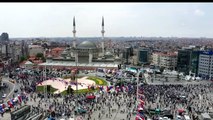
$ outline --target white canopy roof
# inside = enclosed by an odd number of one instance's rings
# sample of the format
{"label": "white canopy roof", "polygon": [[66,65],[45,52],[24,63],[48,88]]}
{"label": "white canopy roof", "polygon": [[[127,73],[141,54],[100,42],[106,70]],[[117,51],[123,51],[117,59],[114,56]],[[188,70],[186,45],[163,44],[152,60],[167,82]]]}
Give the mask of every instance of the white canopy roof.
{"label": "white canopy roof", "polygon": [[63,61],[50,61],[52,62],[47,62],[39,64],[39,66],[69,66],[69,67],[73,66],[88,67],[117,67],[118,65],[119,64],[113,63],[107,63],[95,62],[88,64],[90,63],[80,63],[76,64],[75,62]]}
{"label": "white canopy roof", "polygon": [[33,63],[29,61],[28,61],[24,64],[27,65],[33,65]]}

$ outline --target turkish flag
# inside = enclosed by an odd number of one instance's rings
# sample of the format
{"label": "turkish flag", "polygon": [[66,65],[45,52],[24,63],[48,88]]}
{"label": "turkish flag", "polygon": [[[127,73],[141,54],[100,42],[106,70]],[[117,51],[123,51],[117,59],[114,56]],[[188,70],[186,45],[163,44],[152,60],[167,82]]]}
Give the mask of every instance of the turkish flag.
{"label": "turkish flag", "polygon": [[20,104],[22,101],[22,100],[21,96],[18,96],[18,100]]}

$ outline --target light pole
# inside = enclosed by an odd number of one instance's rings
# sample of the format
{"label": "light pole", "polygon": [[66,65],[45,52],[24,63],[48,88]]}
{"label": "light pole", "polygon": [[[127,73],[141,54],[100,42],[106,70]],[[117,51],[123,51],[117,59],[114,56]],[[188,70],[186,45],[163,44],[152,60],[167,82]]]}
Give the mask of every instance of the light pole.
{"label": "light pole", "polygon": [[136,108],[138,104],[138,102],[139,92],[138,94],[139,90],[139,82],[140,70],[137,75],[137,93],[136,104]]}
{"label": "light pole", "polygon": [[[77,66],[77,62],[79,61],[75,60],[75,65],[76,63],[75,67],[76,66],[75,74],[76,86],[76,99],[77,97],[76,102],[76,109],[77,107],[76,112],[78,112],[78,92],[77,94],[78,90],[78,86],[77,73],[78,71]],[[74,119],[76,119],[75,112],[74,114]]]}
{"label": "light pole", "polygon": [[[76,92],[77,94],[78,89],[78,85],[77,74],[78,71],[77,66],[77,61],[75,62],[76,64],[76,69],[75,74],[76,86]],[[78,98],[78,94],[75,95],[77,95]]]}
{"label": "light pole", "polygon": [[[44,95],[45,93],[45,98],[47,101],[47,85],[45,85],[45,89],[43,90],[45,90]],[[45,81],[46,79],[46,65],[45,65],[44,78]]]}
{"label": "light pole", "polygon": [[212,59],[210,59],[210,70],[209,74],[210,72],[209,76],[209,80],[211,80],[211,76],[212,72],[211,73],[212,69]]}

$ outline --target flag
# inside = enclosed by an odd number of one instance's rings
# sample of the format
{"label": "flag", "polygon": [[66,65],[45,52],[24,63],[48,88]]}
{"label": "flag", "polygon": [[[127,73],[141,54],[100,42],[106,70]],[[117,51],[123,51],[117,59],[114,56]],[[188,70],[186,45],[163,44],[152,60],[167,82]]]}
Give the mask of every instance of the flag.
{"label": "flag", "polygon": [[13,105],[15,105],[14,99],[10,99],[10,103]]}
{"label": "flag", "polygon": [[113,87],[114,86],[110,86],[109,90],[110,88],[110,91]]}
{"label": "flag", "polygon": [[126,92],[130,91],[129,90],[128,86],[125,87]]}
{"label": "flag", "polygon": [[22,99],[20,95],[18,95],[18,99],[19,103],[22,103]]}
{"label": "flag", "polygon": [[108,85],[106,91],[109,92],[109,88]]}
{"label": "flag", "polygon": [[100,90],[102,91],[103,90],[103,86],[100,86]]}
{"label": "flag", "polygon": [[140,117],[138,114],[135,119],[136,120],[145,120],[145,118],[144,117]]}
{"label": "flag", "polygon": [[2,106],[3,110],[6,106],[4,103],[0,105]]}
{"label": "flag", "polygon": [[9,108],[13,108],[13,106],[11,102],[9,101],[6,103],[11,107]]}
{"label": "flag", "polygon": [[139,100],[141,105],[144,105],[145,102],[143,100]]}
{"label": "flag", "polygon": [[0,112],[3,112],[3,108],[0,104]]}

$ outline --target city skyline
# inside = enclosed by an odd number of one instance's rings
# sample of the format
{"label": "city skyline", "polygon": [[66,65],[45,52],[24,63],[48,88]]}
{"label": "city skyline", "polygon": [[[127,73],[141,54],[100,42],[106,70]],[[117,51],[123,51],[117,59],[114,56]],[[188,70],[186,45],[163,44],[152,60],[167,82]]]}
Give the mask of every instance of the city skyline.
{"label": "city skyline", "polygon": [[24,37],[72,37],[73,23],[73,18],[75,15],[76,25],[76,37],[101,37],[101,28],[102,16],[104,17],[105,25],[105,37],[129,37],[133,36],[140,37],[188,37],[206,37],[213,38],[213,13],[211,13],[213,7],[213,3],[88,3],[83,3],[0,3],[0,10],[1,17],[0,22],[0,32],[7,32],[11,38]]}

